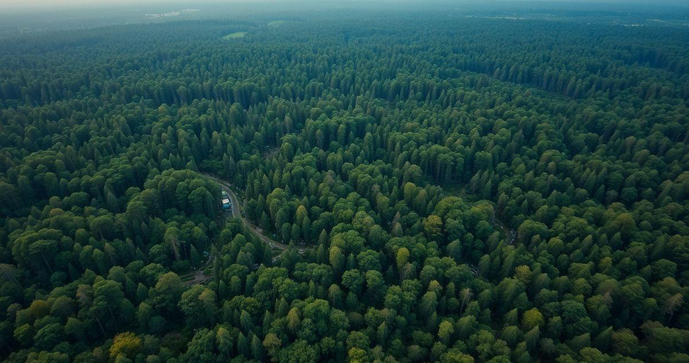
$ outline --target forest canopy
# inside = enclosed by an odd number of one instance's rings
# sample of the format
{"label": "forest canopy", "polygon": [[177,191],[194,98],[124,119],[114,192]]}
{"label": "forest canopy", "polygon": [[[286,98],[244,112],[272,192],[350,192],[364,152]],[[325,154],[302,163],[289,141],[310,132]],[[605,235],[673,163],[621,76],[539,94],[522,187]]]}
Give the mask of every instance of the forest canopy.
{"label": "forest canopy", "polygon": [[257,15],[239,20],[176,21],[21,34],[0,38],[0,360],[11,362],[427,362],[689,362],[689,28],[678,26],[626,26],[599,22],[452,16],[438,11],[383,13],[345,10],[322,14]]}

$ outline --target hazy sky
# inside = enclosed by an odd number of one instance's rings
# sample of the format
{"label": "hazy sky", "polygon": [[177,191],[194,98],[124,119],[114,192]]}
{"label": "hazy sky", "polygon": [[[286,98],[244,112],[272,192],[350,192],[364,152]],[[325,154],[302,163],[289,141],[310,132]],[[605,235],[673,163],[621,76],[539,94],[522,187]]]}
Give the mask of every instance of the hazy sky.
{"label": "hazy sky", "polygon": [[[172,7],[192,7],[200,1],[186,0],[0,0],[0,10],[19,9],[50,10],[60,9],[64,10],[78,8],[96,8],[105,6],[112,7],[125,7],[155,5],[168,5]],[[498,4],[503,3],[530,3],[537,2],[598,4],[602,3],[613,4],[623,6],[627,4],[636,5],[642,4],[665,5],[689,7],[689,0],[562,0],[443,0],[439,0],[444,3]],[[201,0],[203,4],[260,3],[268,3],[273,2],[288,3],[294,0]],[[311,0],[320,3],[330,3],[340,5],[363,3],[398,3],[400,0],[323,0],[319,1]],[[405,3],[431,3],[434,1],[416,0],[401,0]]]}
{"label": "hazy sky", "polygon": [[[120,5],[125,6],[153,4],[158,5],[168,3],[180,3],[183,1],[149,0],[0,0],[0,8],[28,8],[28,7],[49,9],[62,8],[91,7],[105,6]],[[192,3],[190,0],[188,3]]]}

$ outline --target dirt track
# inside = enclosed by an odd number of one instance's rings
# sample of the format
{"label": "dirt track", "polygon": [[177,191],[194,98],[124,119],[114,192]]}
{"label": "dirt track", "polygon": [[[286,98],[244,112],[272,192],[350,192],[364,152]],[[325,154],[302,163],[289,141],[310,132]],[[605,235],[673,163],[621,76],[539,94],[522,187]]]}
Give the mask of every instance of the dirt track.
{"label": "dirt track", "polygon": [[[216,182],[228,195],[231,201],[231,216],[240,220],[245,226],[265,244],[272,249],[283,251],[272,259],[275,263],[284,251],[288,249],[288,245],[274,240],[264,235],[262,230],[245,218],[242,212],[242,204],[234,191],[231,184],[212,175],[206,174],[202,174],[206,177]],[[201,284],[211,279],[213,275],[208,275],[204,274],[204,270],[211,265],[214,256],[210,254],[208,262],[202,267],[196,270],[182,276],[185,284],[190,285]],[[299,253],[303,253],[304,249],[298,249]]]}

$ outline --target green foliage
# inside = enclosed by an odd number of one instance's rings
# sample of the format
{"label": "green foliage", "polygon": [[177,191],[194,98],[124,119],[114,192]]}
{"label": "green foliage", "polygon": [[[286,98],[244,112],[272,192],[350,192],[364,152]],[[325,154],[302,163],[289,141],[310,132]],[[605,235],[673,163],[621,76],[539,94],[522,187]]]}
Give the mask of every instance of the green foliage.
{"label": "green foliage", "polygon": [[[303,14],[301,21],[270,22],[260,15],[245,21],[176,22],[0,37],[0,359],[4,361],[152,361],[393,362],[686,361],[689,354],[689,74],[687,29],[670,27],[631,28],[578,21],[565,22],[454,17],[436,11],[383,17],[372,13]],[[222,211],[219,179],[228,182],[241,200],[234,214]]]}

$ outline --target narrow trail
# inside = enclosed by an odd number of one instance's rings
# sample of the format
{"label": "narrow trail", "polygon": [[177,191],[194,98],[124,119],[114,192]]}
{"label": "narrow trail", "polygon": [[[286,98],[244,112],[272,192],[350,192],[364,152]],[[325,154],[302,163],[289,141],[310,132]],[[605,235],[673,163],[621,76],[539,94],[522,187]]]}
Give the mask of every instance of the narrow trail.
{"label": "narrow trail", "polygon": [[256,235],[260,240],[271,248],[278,249],[284,251],[290,246],[274,240],[264,235],[262,230],[245,218],[241,210],[242,205],[240,203],[239,199],[233,190],[231,184],[212,175],[204,174],[207,177],[219,184],[224,191],[229,195],[231,202],[231,210],[232,216],[240,219],[244,225]]}
{"label": "narrow trail", "polygon": [[496,216],[495,216],[493,221],[493,225],[498,227],[498,228],[502,229],[505,234],[505,244],[510,245],[514,243],[516,239],[517,234],[515,230],[510,228],[500,219]]}
{"label": "narrow trail", "polygon": [[186,285],[192,285],[201,284],[211,279],[213,276],[212,274],[208,275],[204,274],[205,269],[212,265],[213,257],[214,256],[210,255],[207,263],[203,266],[187,274],[180,276],[183,280]]}
{"label": "narrow trail", "polygon": [[[233,189],[233,185],[230,183],[210,174],[198,173],[217,183],[228,195],[231,201],[231,217],[238,218],[245,226],[245,227],[271,249],[281,251],[273,258],[272,262],[277,262],[285,251],[290,247],[288,245],[274,240],[263,233],[263,230],[255,225],[245,217],[242,211],[243,205]],[[203,271],[211,265],[214,257],[211,253],[206,264],[191,272],[182,276],[185,284],[189,285],[202,284],[213,278],[213,274],[205,274]],[[505,244],[512,245],[515,241],[517,237],[516,231],[507,226],[499,217],[494,216],[491,223],[496,227],[502,230],[505,235]],[[475,266],[471,266],[473,275],[478,275],[478,268]],[[300,247],[297,252],[304,254],[305,248]],[[258,264],[253,267],[258,269]]]}
{"label": "narrow trail", "polygon": [[[262,229],[258,227],[246,218],[242,212],[243,206],[235,192],[231,189],[233,185],[215,176],[208,174],[200,174],[215,182],[227,193],[230,199],[231,203],[230,213],[232,218],[238,218],[250,232],[257,236],[262,243],[266,244],[269,248],[281,251],[273,258],[272,262],[277,262],[285,251],[290,247],[288,245],[274,240],[265,235]],[[211,266],[214,256],[211,254],[207,263],[203,266],[191,272],[181,276],[185,284],[190,285],[202,284],[213,278],[213,274],[205,274],[203,270]],[[298,253],[303,254],[306,249],[299,247]],[[259,267],[255,264],[254,269]]]}

